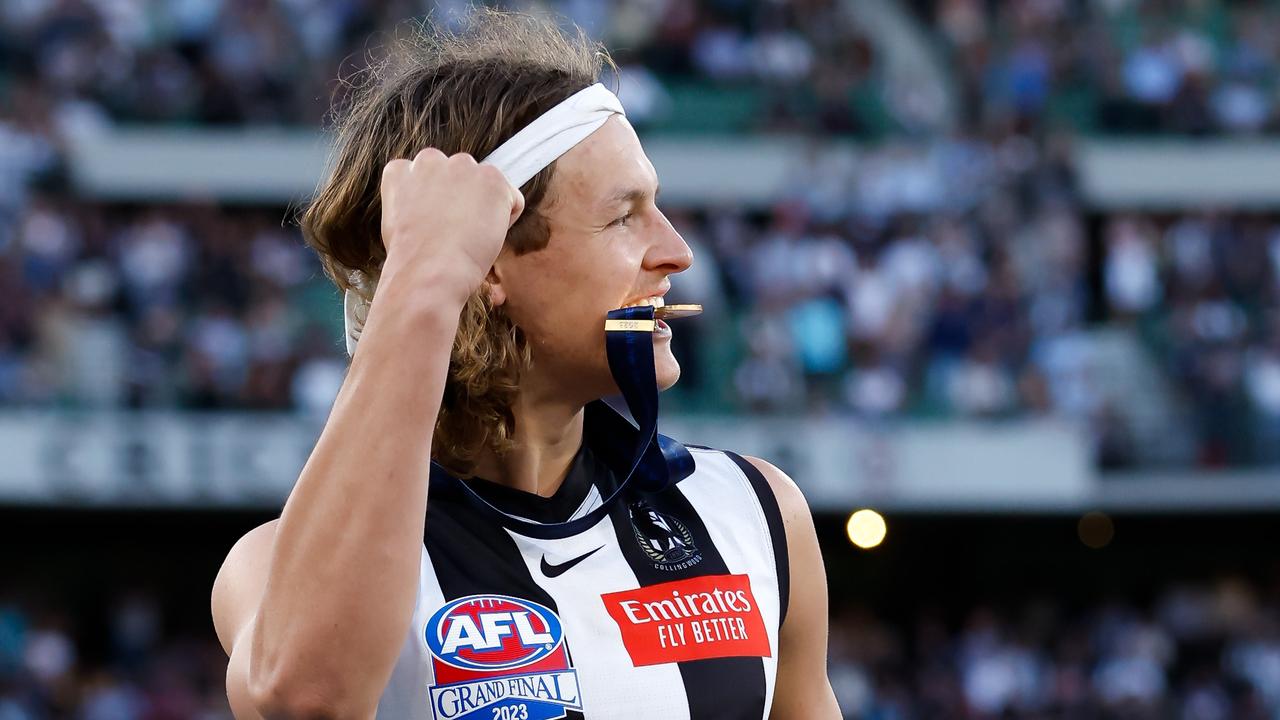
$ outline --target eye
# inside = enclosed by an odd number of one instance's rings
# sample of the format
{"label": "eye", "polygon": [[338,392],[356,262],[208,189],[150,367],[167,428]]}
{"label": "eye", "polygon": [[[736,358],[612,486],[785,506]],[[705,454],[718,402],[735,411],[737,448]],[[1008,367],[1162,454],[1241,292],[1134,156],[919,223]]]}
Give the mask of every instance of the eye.
{"label": "eye", "polygon": [[629,212],[624,215],[612,221],[608,226],[626,226],[634,214]]}

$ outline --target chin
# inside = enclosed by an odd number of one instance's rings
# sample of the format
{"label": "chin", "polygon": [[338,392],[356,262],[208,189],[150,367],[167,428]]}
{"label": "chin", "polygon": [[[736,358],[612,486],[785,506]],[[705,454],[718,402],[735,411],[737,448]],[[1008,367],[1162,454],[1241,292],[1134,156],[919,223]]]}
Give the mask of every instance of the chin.
{"label": "chin", "polygon": [[668,355],[665,357],[660,357],[655,358],[655,371],[658,387],[660,391],[668,390],[678,382],[681,373],[681,369],[674,357]]}

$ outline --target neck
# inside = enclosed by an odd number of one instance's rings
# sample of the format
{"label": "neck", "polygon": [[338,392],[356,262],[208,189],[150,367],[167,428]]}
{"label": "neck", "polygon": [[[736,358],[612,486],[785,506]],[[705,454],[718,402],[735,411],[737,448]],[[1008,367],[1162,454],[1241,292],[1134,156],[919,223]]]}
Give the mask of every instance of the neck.
{"label": "neck", "polygon": [[478,476],[512,488],[546,497],[553,495],[563,482],[583,440],[583,405],[564,401],[563,394],[539,394],[535,388],[526,386],[519,396],[513,409],[516,425],[516,447],[503,457],[487,453],[479,459],[475,472]]}

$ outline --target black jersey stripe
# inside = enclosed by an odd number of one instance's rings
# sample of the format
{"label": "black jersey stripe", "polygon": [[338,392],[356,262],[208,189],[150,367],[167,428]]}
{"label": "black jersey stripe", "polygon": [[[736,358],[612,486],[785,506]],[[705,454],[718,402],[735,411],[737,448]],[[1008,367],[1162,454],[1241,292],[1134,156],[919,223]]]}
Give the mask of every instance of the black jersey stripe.
{"label": "black jersey stripe", "polygon": [[502,526],[483,514],[464,496],[458,480],[441,473],[433,473],[426,521],[425,543],[437,575],[438,583],[446,601],[469,595],[489,593],[509,594],[534,601],[556,610],[553,599],[532,578],[516,544]]}
{"label": "black jersey stripe", "polygon": [[[534,601],[559,614],[559,610],[552,596],[534,581],[515,542],[503,527],[481,512],[465,494],[459,480],[441,471],[433,471],[426,519],[425,544],[435,572],[437,583],[446,601],[475,594],[501,594]],[[574,661],[573,644],[585,639],[565,638],[571,667]],[[566,720],[584,720],[584,713],[567,709]]]}
{"label": "black jersey stripe", "polygon": [[784,623],[788,609],[790,578],[788,549],[784,522],[774,492],[757,467],[736,453],[724,451],[727,456],[731,458],[749,480],[763,511],[771,538],[777,569],[779,601],[780,602],[779,627]]}
{"label": "black jersey stripe", "polygon": [[[739,720],[762,718],[766,700],[766,678],[762,659],[757,657],[726,657],[682,662],[678,664],[686,694],[691,720]],[[677,519],[688,528],[702,557],[696,565],[676,570],[660,569],[645,553],[637,541],[631,520],[629,503],[617,503],[609,513],[622,552],[641,586],[646,586],[695,577],[730,573],[723,559],[712,542],[706,527],[691,504],[676,486],[661,493],[644,496],[646,502],[659,511]]]}

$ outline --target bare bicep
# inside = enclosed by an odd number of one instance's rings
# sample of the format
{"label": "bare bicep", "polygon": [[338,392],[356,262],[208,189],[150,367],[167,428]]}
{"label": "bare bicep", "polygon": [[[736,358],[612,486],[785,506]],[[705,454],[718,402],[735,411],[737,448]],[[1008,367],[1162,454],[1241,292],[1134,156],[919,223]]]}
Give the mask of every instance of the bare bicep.
{"label": "bare bicep", "polygon": [[214,582],[211,598],[211,611],[216,633],[225,652],[230,656],[237,641],[254,616],[266,585],[277,520],[272,520],[248,532],[232,547]]}

